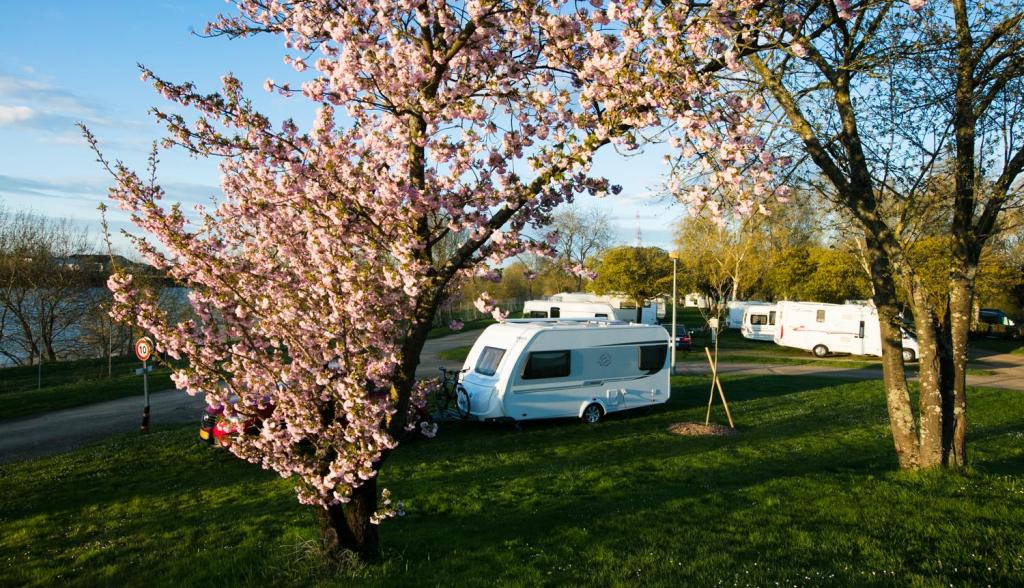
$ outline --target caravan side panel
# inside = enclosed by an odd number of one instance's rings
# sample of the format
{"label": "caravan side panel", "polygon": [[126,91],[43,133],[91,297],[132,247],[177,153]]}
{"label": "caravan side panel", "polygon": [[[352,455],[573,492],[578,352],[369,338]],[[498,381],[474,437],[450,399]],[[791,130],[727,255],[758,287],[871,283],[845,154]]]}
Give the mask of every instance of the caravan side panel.
{"label": "caravan side panel", "polygon": [[[668,371],[668,339],[653,329],[649,339],[615,340],[625,334],[637,334],[633,331],[610,329],[602,333],[556,330],[539,333],[518,359],[503,398],[504,414],[517,420],[543,418],[577,417],[581,406],[589,402],[599,402],[608,413],[667,401],[670,393]],[[641,347],[645,345],[665,348],[662,365],[657,370],[640,370]],[[588,341],[589,347],[577,347],[583,339]]]}

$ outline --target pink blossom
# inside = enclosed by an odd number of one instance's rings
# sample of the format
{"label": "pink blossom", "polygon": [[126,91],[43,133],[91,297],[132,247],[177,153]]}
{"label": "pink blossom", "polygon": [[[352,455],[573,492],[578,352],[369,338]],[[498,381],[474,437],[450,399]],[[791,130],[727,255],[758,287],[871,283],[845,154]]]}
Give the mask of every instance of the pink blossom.
{"label": "pink blossom", "polygon": [[[473,275],[494,276],[501,262],[524,251],[551,256],[559,235],[551,231],[538,243],[521,238],[524,231],[542,227],[556,207],[582,194],[619,193],[593,166],[600,149],[638,149],[648,130],[678,120],[682,157],[704,174],[700,182],[679,182],[678,196],[688,205],[729,211],[739,199],[776,193],[772,175],[750,115],[756,103],[731,93],[701,69],[712,62],[742,68],[734,28],[760,26],[733,15],[755,13],[753,0],[740,0],[735,10],[697,17],[666,3],[614,2],[605,10],[568,11],[563,3],[510,2],[493,11],[491,2],[262,2],[239,0],[232,15],[218,17],[209,31],[235,39],[270,30],[287,41],[285,62],[302,74],[299,82],[265,80],[264,88],[314,105],[314,119],[272,121],[254,108],[238,79],[227,75],[214,93],[142,71],[157,92],[174,105],[157,115],[167,126],[166,143],[218,159],[222,174],[218,206],[191,216],[166,203],[163,188],[127,167],[112,165],[111,200],[128,213],[142,235],[135,242],[141,255],[189,290],[190,318],[179,321],[162,310],[150,291],[124,274],[110,278],[114,316],[150,333],[169,356],[185,359],[173,374],[176,385],[260,423],[231,443],[231,452],[293,481],[300,502],[323,506],[347,503],[355,490],[374,476],[405,433],[437,430],[421,422],[428,384],[414,380],[424,337],[445,298]],[[372,521],[378,523],[400,511],[384,490]],[[485,292],[473,305],[501,321],[508,317]],[[469,43],[451,43],[469,30]],[[417,34],[438,35],[430,42]]]}

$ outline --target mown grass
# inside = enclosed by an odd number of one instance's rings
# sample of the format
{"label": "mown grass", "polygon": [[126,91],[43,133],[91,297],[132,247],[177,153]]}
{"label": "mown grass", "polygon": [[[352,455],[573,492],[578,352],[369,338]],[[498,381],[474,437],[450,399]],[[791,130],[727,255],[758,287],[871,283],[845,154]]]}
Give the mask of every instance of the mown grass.
{"label": "mown grass", "polygon": [[449,326],[441,326],[432,328],[428,333],[428,339],[433,339],[442,337],[461,332],[479,330],[497,322],[491,318],[480,319],[465,321],[463,328],[458,331],[452,331]]}
{"label": "mown grass", "polygon": [[1024,355],[1024,340],[1020,339],[1016,340],[1001,339],[977,338],[970,341],[970,346],[976,349],[999,353],[1008,353],[1018,355]]}
{"label": "mown grass", "polygon": [[[107,377],[107,359],[92,359],[43,364],[42,388],[37,388],[38,366],[21,366],[0,369],[0,421],[43,414],[54,411],[137,395],[141,396],[143,392],[143,379],[141,375],[134,375],[134,370],[141,367],[141,363],[133,357],[118,357],[112,362],[111,371],[112,377]],[[170,370],[166,367],[159,367],[149,374],[150,391],[154,392],[174,387],[170,380]]]}
{"label": "mown grass", "polygon": [[472,347],[471,345],[466,345],[444,350],[438,352],[437,355],[442,359],[453,361],[464,361]]}
{"label": "mown grass", "polygon": [[[39,386],[40,373],[42,388],[72,384],[93,380],[106,379],[108,374],[108,363],[106,357],[55,362],[44,362],[41,371],[37,365],[0,368],[0,394],[23,391],[36,390]],[[133,373],[142,364],[133,356],[112,357],[110,368],[111,376],[120,376]]]}
{"label": "mown grass", "polygon": [[728,377],[723,380],[741,433],[733,437],[681,438],[665,433],[671,422],[703,420],[707,390],[705,378],[676,378],[672,401],[649,412],[618,415],[591,427],[568,421],[528,423],[520,429],[472,424],[445,424],[438,438],[405,444],[385,466],[380,483],[406,502],[407,516],[383,524],[384,564],[340,569],[321,565],[315,546],[316,531],[311,510],[296,503],[288,482],[194,441],[194,428],[163,430],[145,437],[125,436],[70,454],[0,467],[0,585],[49,585],[57,582],[93,585],[480,585],[708,586],[713,585],[1013,585],[1024,579],[1024,399],[1016,392],[971,390],[970,470],[962,473],[897,473],[880,384],[810,378]]}
{"label": "mown grass", "polygon": [[[143,377],[131,375],[99,380],[85,381],[64,385],[52,386],[38,390],[30,390],[8,393],[0,395],[0,421],[46,414],[53,411],[77,407],[132,396],[143,396]],[[175,388],[170,379],[170,371],[165,369],[155,371],[148,376],[150,393]]]}

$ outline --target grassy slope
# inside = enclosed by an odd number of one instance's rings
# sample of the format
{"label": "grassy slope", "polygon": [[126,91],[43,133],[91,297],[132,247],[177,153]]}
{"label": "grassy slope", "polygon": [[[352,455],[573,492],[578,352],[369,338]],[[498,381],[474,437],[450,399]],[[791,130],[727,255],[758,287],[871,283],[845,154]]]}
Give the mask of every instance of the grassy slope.
{"label": "grassy slope", "polygon": [[[28,417],[53,411],[136,395],[141,396],[143,392],[142,377],[133,374],[134,370],[141,367],[141,362],[134,358],[120,357],[113,360],[111,372],[113,377],[107,379],[107,359],[94,359],[70,361],[43,365],[42,389],[37,389],[37,366],[12,367],[0,369],[0,420]],[[149,378],[150,391],[157,391],[172,388],[169,368],[154,369]]]}
{"label": "grassy slope", "polygon": [[437,352],[437,354],[440,358],[453,361],[464,361],[468,355],[469,351],[471,350],[471,346],[461,346]]}
{"label": "grassy slope", "polygon": [[[459,332],[463,332],[482,329],[497,322],[490,318],[483,318],[474,320],[466,321],[463,327]],[[428,334],[428,339],[438,338],[450,335],[456,333],[447,326],[433,327]]]}
{"label": "grassy slope", "polygon": [[649,413],[622,414],[590,428],[573,422],[528,423],[519,432],[501,426],[446,425],[436,440],[421,439],[402,447],[385,467],[381,483],[407,502],[409,515],[381,527],[388,561],[380,566],[334,573],[316,563],[315,526],[309,509],[296,505],[288,482],[193,442],[193,428],[165,430],[144,438],[126,436],[72,454],[0,467],[0,585],[47,584],[66,579],[85,584],[334,585],[564,585],[858,584],[936,585],[1015,584],[1024,576],[1024,442],[1024,398],[1019,393],[985,390],[972,392],[970,457],[975,469],[965,474],[897,474],[879,385],[806,378],[750,377],[724,380],[742,434],[728,438],[679,438],[664,433],[670,422],[703,419],[706,379],[679,378],[672,402]]}
{"label": "grassy slope", "polygon": [[[47,387],[76,383],[107,378],[107,359],[99,358],[46,363],[42,367],[42,387]],[[37,389],[39,370],[38,366],[18,366],[14,367],[0,368],[0,394]],[[132,373],[134,369],[141,367],[141,363],[134,356],[128,357],[113,357],[111,364],[111,373],[114,377]]]}
{"label": "grassy slope", "polygon": [[[87,381],[32,390],[8,393],[0,395],[0,421],[43,414],[54,411],[137,395],[141,400],[143,393],[143,385],[142,376],[131,375],[92,381]],[[170,370],[158,370],[149,375],[149,390],[153,392],[175,388],[170,379]]]}

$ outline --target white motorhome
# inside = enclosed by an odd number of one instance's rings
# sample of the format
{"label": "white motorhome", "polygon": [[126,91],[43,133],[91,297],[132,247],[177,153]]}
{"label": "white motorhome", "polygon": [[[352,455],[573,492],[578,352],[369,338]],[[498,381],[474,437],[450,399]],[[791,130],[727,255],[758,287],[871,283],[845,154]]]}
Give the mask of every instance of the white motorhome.
{"label": "white motorhome", "polygon": [[[776,332],[773,340],[779,345],[807,350],[820,357],[833,353],[846,353],[860,355],[881,356],[881,338],[876,307],[869,304],[832,304],[812,302],[779,302],[776,306]],[[912,335],[903,330],[903,360],[914,361],[919,355],[918,343]]]}
{"label": "white motorhome", "polygon": [[670,397],[669,368],[669,334],[660,326],[630,324],[606,320],[524,319],[511,320],[488,327],[475,342],[466,359],[461,384],[468,393],[470,418],[478,420],[524,420],[572,417],[592,423],[608,413],[665,403]]}
{"label": "white motorhome", "polygon": [[[528,319],[547,318],[593,318],[636,322],[637,311],[634,302],[618,297],[604,297],[583,293],[565,293],[553,295],[550,299],[525,301],[522,317]],[[641,324],[657,325],[657,304],[650,302],[641,309]]]}
{"label": "white motorhome", "polygon": [[725,324],[725,328],[740,329],[743,322],[744,313],[747,308],[753,306],[770,306],[774,303],[758,301],[740,301],[734,300],[727,302],[727,311]]}
{"label": "white motorhome", "polygon": [[707,309],[711,307],[709,297],[697,292],[692,293],[689,293],[682,296],[683,300],[682,306],[689,308]]}
{"label": "white motorhome", "polygon": [[776,332],[777,312],[777,307],[774,303],[770,305],[755,305],[747,306],[744,312],[740,329],[742,336],[748,339],[766,341],[774,341],[774,337]]}

